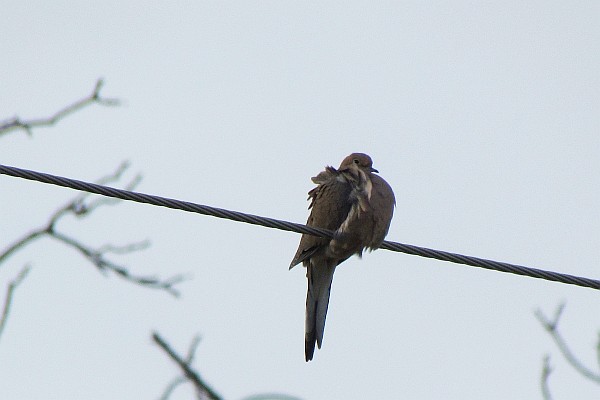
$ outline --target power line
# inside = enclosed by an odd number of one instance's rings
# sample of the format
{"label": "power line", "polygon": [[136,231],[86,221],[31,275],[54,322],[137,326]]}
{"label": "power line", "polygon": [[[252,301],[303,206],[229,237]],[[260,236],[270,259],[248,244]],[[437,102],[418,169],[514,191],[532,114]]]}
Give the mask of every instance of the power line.
{"label": "power line", "polygon": [[[61,186],[115,198],[191,212],[288,231],[303,233],[329,238],[333,237],[333,232],[323,229],[310,227],[305,225],[229,210],[183,201],[125,190],[48,174],[4,165],[0,165],[0,174]],[[596,289],[600,289],[600,281],[592,279],[512,264],[463,255],[396,242],[384,241],[380,248],[403,253],[503,272],[553,281]]]}

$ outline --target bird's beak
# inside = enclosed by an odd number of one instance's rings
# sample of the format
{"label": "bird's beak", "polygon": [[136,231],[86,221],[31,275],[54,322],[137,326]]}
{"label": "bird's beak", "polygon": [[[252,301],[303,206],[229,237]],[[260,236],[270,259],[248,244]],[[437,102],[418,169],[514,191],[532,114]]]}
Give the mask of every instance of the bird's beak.
{"label": "bird's beak", "polygon": [[380,172],[376,169],[371,167],[370,170],[370,172],[374,172],[376,173]]}

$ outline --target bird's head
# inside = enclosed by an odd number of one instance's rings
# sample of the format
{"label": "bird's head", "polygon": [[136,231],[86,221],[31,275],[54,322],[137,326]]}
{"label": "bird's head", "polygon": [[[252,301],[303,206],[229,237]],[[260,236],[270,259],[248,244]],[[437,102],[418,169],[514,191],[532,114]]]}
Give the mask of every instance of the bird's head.
{"label": "bird's head", "polygon": [[353,153],[344,159],[340,165],[339,169],[342,170],[347,169],[360,170],[366,173],[377,172],[379,170],[374,169],[372,165],[372,160],[370,156],[366,154],[362,153]]}

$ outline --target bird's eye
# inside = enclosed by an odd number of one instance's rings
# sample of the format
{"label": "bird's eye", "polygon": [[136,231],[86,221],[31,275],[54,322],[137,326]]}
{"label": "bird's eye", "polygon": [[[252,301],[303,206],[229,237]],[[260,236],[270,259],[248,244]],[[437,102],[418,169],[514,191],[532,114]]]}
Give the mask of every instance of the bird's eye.
{"label": "bird's eye", "polygon": [[358,164],[359,164],[359,160],[357,159],[353,159],[353,163]]}

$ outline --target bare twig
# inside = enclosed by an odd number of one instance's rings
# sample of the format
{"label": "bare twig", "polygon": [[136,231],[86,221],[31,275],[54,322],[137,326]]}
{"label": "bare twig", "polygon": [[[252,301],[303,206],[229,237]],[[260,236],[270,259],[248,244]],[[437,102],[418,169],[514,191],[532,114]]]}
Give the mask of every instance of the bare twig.
{"label": "bare twig", "polygon": [[[45,236],[51,237],[70,247],[76,249],[102,272],[109,271],[126,280],[146,287],[164,290],[174,296],[180,295],[174,286],[186,279],[180,274],[163,281],[157,278],[137,276],[129,272],[126,268],[107,259],[105,254],[125,254],[145,249],[150,245],[147,240],[120,246],[108,244],[96,249],[83,243],[56,230],[57,223],[67,215],[73,215],[80,218],[88,217],[97,207],[114,204],[119,200],[101,198],[97,198],[87,201],[93,195],[86,193],[77,196],[53,213],[46,225],[26,235],[11,245],[0,254],[0,264],[15,252],[36,239]],[[120,179],[127,168],[129,164],[125,162],[119,166],[115,172],[100,179],[101,183],[109,183]],[[136,175],[126,186],[133,187],[140,181],[140,177]]]}
{"label": "bare twig", "polygon": [[[153,341],[166,352],[173,361],[178,365],[186,379],[194,385],[199,400],[205,397],[211,400],[220,400],[223,399],[203,381],[198,373],[191,366],[192,359],[199,341],[197,337],[193,340],[187,355],[186,359],[176,353],[157,332],[153,332],[152,337]],[[178,378],[168,386],[161,399],[166,399],[175,386],[179,385],[181,378]]]}
{"label": "bare twig", "polygon": [[201,340],[200,336],[196,335],[192,340],[189,347],[187,356],[185,360],[185,362],[190,366],[193,362],[197,348]]}
{"label": "bare twig", "polygon": [[147,249],[150,245],[150,240],[145,240],[137,243],[133,243],[121,246],[118,246],[110,244],[106,244],[99,248],[96,252],[103,253],[111,253],[120,255],[143,250]]}
{"label": "bare twig", "polygon": [[[185,376],[181,376],[174,379],[167,387],[163,393],[159,400],[167,400],[175,389],[180,385],[188,381]],[[185,360],[186,364],[191,365],[198,345],[200,342],[200,336],[195,336],[190,345],[187,356]]]}
{"label": "bare twig", "polygon": [[9,284],[6,292],[4,305],[1,317],[0,318],[0,337],[1,337],[5,327],[10,311],[15,290],[22,282],[26,277],[30,270],[30,266],[26,265],[19,273],[16,278],[12,280]]}
{"label": "bare twig", "polygon": [[600,367],[600,335],[599,333],[598,341],[596,347],[596,355],[598,364]]}
{"label": "bare twig", "polygon": [[[69,246],[77,250],[102,272],[109,271],[126,280],[147,287],[164,290],[177,298],[180,294],[174,286],[186,279],[183,275],[176,275],[164,281],[154,277],[142,276],[137,276],[128,271],[125,267],[119,265],[103,257],[108,251],[101,251],[85,245],[75,239],[61,233],[52,230],[48,235]],[[138,250],[147,247],[139,245],[142,243],[147,243],[147,241],[131,244],[121,247],[121,254]]]}
{"label": "bare twig", "polygon": [[600,375],[594,372],[585,366],[584,366],[582,362],[578,360],[569,348],[565,341],[560,334],[558,330],[558,323],[563,310],[564,310],[565,304],[561,303],[556,310],[554,319],[550,320],[543,314],[541,310],[536,310],[535,315],[545,329],[550,335],[565,358],[570,365],[583,376],[592,381],[600,384]]}
{"label": "bare twig", "polygon": [[552,371],[552,368],[550,364],[550,356],[546,354],[543,361],[543,365],[541,377],[541,387],[542,395],[544,400],[552,400],[552,396],[548,386],[549,377]]}
{"label": "bare twig", "polygon": [[113,98],[105,98],[101,97],[100,92],[104,83],[103,79],[98,79],[92,93],[88,96],[75,102],[68,106],[61,109],[51,116],[46,118],[41,118],[28,120],[24,120],[17,116],[5,121],[0,122],[0,135],[5,134],[11,131],[22,129],[30,136],[32,135],[32,129],[39,127],[48,127],[53,125],[65,117],[91,104],[95,103],[107,106],[116,106],[120,104],[120,100]]}
{"label": "bare twig", "polygon": [[0,253],[0,264],[1,264],[14,253],[28,244],[32,243],[35,240],[41,237],[46,234],[45,228],[40,230],[36,230],[26,235],[12,244],[7,247],[4,251]]}
{"label": "bare twig", "polygon": [[178,377],[173,380],[167,387],[159,399],[160,400],[168,400],[171,395],[176,388],[182,384],[183,384],[188,381],[185,377]]}
{"label": "bare twig", "polygon": [[[52,231],[57,220],[61,218],[65,214],[72,214],[78,217],[82,218],[87,216],[97,208],[104,205],[113,205],[119,203],[118,199],[102,197],[102,196],[93,197],[92,193],[83,192],[74,198],[54,213],[47,226],[49,231]],[[106,184],[119,181],[127,169],[130,165],[128,161],[123,161],[114,172],[99,179],[97,183]],[[128,188],[134,188],[141,180],[141,175],[138,174],[123,187]],[[86,202],[88,198],[91,198],[87,204]]]}

